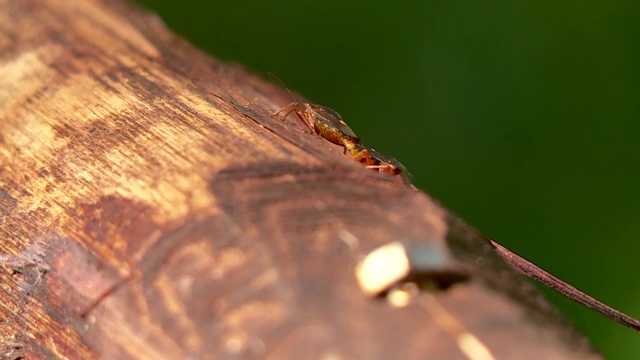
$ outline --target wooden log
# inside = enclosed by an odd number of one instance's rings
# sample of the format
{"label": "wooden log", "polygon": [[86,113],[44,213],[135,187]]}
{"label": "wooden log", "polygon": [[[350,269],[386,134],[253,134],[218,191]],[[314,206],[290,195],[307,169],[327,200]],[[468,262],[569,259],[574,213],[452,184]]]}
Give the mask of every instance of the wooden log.
{"label": "wooden log", "polygon": [[[24,1],[0,0],[0,255],[0,347],[5,358],[133,359],[188,358],[355,358],[570,359],[598,358],[585,339],[561,318],[524,278],[507,266],[484,238],[421,192],[404,185],[400,178],[370,171],[343,154],[343,149],[309,133],[298,121],[276,119],[271,113],[291,101],[287,92],[238,67],[211,58],[168,31],[157,17],[120,1],[76,0]],[[421,246],[445,261],[446,286],[427,271],[426,278],[432,289],[398,290],[408,296],[403,303],[386,296],[370,297],[360,289],[354,269],[371,251],[394,242]]]}

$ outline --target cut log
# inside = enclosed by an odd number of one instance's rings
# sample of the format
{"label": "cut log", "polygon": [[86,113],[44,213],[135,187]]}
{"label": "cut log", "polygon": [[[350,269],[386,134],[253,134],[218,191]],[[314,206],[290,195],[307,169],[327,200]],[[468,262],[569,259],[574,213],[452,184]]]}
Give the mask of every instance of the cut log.
{"label": "cut log", "polygon": [[[287,358],[574,359],[599,358],[582,336],[561,318],[524,278],[503,262],[486,240],[423,193],[405,185],[400,177],[372,171],[342,153],[343,149],[311,133],[295,119],[280,120],[271,114],[291,100],[286,91],[236,66],[217,61],[168,31],[157,17],[120,1],[77,0],[25,1],[0,0],[0,265],[0,342],[3,357],[36,359]],[[359,285],[355,267],[371,252],[395,241],[423,249],[436,256],[417,259],[427,269],[442,265],[441,271],[413,274],[414,289],[391,281],[381,295],[372,298]]]}

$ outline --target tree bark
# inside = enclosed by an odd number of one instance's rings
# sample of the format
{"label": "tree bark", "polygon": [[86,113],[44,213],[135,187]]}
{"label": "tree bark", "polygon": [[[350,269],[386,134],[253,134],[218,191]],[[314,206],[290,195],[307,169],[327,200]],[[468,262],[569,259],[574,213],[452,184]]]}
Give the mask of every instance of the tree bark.
{"label": "tree bark", "polygon": [[[76,0],[24,1],[0,0],[0,255],[0,344],[5,358],[133,359],[190,358],[414,358],[479,359],[488,354],[496,358],[568,359],[598,358],[585,339],[557,315],[524,278],[507,267],[484,238],[419,191],[405,185],[400,178],[367,169],[343,154],[343,149],[311,133],[299,121],[277,119],[271,114],[291,100],[284,90],[240,68],[211,58],[168,31],[157,17],[121,1]],[[446,260],[445,270],[465,277],[444,285],[428,274],[435,287],[413,291],[405,306],[394,305],[385,294],[372,298],[359,289],[355,268],[372,250],[396,241],[427,247]]]}

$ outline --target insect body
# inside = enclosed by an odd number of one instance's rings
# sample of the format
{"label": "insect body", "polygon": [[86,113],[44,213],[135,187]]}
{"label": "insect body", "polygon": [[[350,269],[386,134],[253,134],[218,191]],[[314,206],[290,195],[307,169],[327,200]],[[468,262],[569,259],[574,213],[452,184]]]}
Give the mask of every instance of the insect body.
{"label": "insect body", "polygon": [[303,123],[306,126],[316,134],[333,143],[345,147],[345,152],[349,151],[356,161],[362,162],[364,160],[365,165],[372,165],[374,164],[369,155],[369,150],[361,144],[361,141],[347,124],[336,111],[325,106],[313,104],[296,102],[292,102],[275,113],[276,116],[284,112],[283,118],[293,111]]}

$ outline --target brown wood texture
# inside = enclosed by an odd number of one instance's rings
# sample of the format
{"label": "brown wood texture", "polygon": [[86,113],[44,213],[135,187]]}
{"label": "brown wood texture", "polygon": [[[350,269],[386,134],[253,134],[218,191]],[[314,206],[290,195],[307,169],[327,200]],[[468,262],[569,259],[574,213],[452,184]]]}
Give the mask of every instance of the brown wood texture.
{"label": "brown wood texture", "polygon": [[[529,283],[500,260],[486,240],[420,191],[404,186],[400,178],[370,171],[343,154],[341,148],[313,135],[292,117],[283,122],[270,114],[291,100],[284,90],[238,67],[211,58],[168,31],[160,19],[129,4],[116,1],[62,0],[0,0],[0,345],[4,358],[52,359],[311,358],[548,359],[599,358],[582,336],[565,323]],[[470,275],[468,280],[438,291],[422,290],[406,307],[392,307],[383,297],[372,298],[361,293],[354,274],[355,266],[370,250],[401,239],[428,244],[451,256],[450,267]],[[465,336],[476,340],[465,345]]]}

